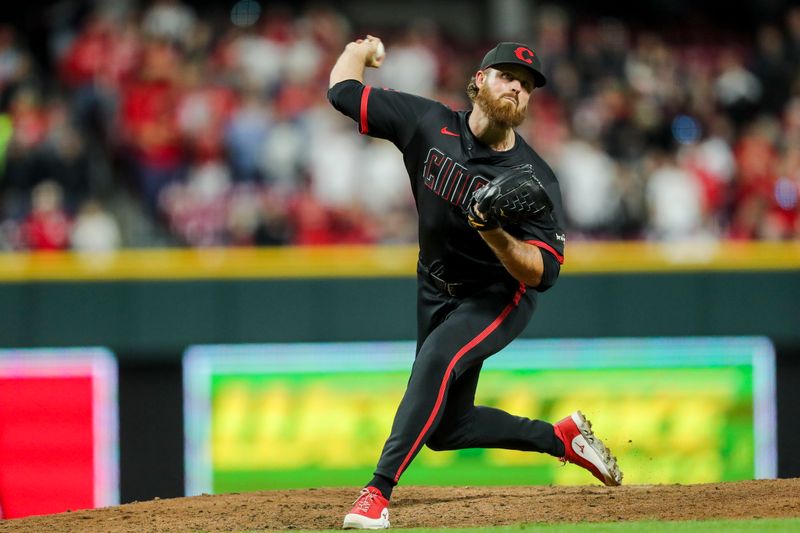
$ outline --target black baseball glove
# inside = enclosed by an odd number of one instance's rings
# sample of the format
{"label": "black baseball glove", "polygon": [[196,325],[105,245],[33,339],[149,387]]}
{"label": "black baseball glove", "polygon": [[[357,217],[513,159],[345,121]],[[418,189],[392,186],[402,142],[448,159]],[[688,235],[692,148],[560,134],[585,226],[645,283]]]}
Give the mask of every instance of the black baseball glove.
{"label": "black baseball glove", "polygon": [[542,184],[535,174],[531,164],[523,164],[512,168],[497,177],[492,181],[474,192],[468,213],[468,220],[471,226],[479,231],[485,231],[496,228],[509,223],[516,223],[526,220],[541,218],[552,211],[552,204]]}

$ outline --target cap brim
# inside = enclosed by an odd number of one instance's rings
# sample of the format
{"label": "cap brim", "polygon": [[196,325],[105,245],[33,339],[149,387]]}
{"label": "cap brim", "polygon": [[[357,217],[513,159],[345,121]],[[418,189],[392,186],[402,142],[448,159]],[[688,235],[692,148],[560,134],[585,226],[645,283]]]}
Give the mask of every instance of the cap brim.
{"label": "cap brim", "polygon": [[529,70],[533,74],[536,88],[546,85],[547,80],[545,76],[539,71],[526,63],[519,62],[499,61],[501,62],[492,63],[482,68],[492,68],[501,65],[513,65],[520,66]]}

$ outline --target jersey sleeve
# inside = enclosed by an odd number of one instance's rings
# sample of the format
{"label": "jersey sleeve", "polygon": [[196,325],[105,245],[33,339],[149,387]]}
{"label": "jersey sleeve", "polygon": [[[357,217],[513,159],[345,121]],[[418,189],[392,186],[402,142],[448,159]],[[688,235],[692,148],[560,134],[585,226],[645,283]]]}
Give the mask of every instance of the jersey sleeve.
{"label": "jersey sleeve", "polygon": [[389,140],[402,150],[408,145],[418,125],[427,113],[441,104],[428,99],[402,92],[365,85],[355,80],[345,80],[334,85],[328,92],[328,99],[335,109],[356,121],[360,133]]}

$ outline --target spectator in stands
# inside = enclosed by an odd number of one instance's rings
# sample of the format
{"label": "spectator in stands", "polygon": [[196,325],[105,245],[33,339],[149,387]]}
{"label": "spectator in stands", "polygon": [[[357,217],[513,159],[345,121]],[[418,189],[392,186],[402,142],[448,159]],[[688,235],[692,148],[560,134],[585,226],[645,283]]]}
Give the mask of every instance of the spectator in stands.
{"label": "spectator in stands", "polygon": [[717,100],[738,127],[742,126],[753,118],[757,111],[757,107],[762,98],[763,90],[762,84],[756,76],[746,68],[742,60],[735,51],[727,50],[722,53],[719,62],[720,72],[715,82],[715,92]]}
{"label": "spectator in stands", "polygon": [[620,188],[616,183],[616,177],[619,171],[614,160],[595,144],[576,137],[564,144],[556,163],[556,170],[562,190],[565,211],[570,225],[575,233],[572,238],[609,238],[621,206]]}
{"label": "spectator in stands", "polygon": [[43,169],[44,165],[43,150],[48,128],[46,109],[42,106],[40,94],[31,87],[20,87],[13,94],[9,112],[10,137],[6,147],[6,157],[2,187],[4,191],[4,207],[5,215],[17,220],[24,218],[30,206],[30,195],[33,189],[43,178]]}
{"label": "spectator in stands", "polygon": [[159,196],[162,189],[182,179],[186,168],[179,127],[175,114],[180,98],[179,86],[176,79],[181,70],[181,56],[175,46],[166,41],[151,41],[145,44],[144,61],[140,76],[125,87],[122,100],[120,118],[127,155],[136,182],[151,216],[157,216]]}
{"label": "spectator in stands", "polygon": [[261,170],[261,152],[271,126],[272,116],[265,103],[256,92],[247,90],[240,99],[240,105],[233,110],[224,130],[224,147],[229,159],[234,180],[238,182],[260,182],[265,178]]}
{"label": "spectator in stands", "polygon": [[376,85],[395,88],[393,89],[430,98],[435,95],[439,81],[438,76],[439,70],[438,59],[435,54],[433,44],[437,35],[437,30],[432,21],[424,20],[417,20],[387,49],[386,60],[382,65],[380,70],[368,73],[375,78]]}
{"label": "spectator in stands", "polygon": [[143,13],[142,27],[145,34],[159,40],[163,39],[178,44],[184,43],[192,33],[196,19],[193,10],[179,0],[157,0]]}
{"label": "spectator in stands", "polygon": [[79,205],[89,196],[92,186],[90,179],[92,172],[91,165],[84,139],[73,125],[66,103],[58,100],[53,100],[46,111],[47,115],[48,131],[42,147],[42,158],[43,164],[41,168],[42,176],[57,182],[61,187],[64,194],[64,207],[70,213],[75,213]]}
{"label": "spectator in stands", "polygon": [[676,241],[708,237],[704,223],[702,207],[702,191],[693,176],[677,164],[672,154],[654,150],[650,154],[652,169],[647,178],[646,196],[649,213],[648,236],[654,240]]}
{"label": "spectator in stands", "polygon": [[112,251],[120,248],[122,242],[120,229],[113,215],[106,210],[101,203],[93,199],[89,199],[79,209],[70,233],[71,248],[79,251],[102,252]]}
{"label": "spectator in stands", "polygon": [[[382,145],[340,134],[341,120],[323,101],[329,68],[354,29],[342,13],[328,6],[301,7],[264,3],[260,18],[246,21],[208,16],[209,7],[181,0],[155,0],[142,4],[93,2],[86,13],[66,2],[50,9],[49,62],[56,66],[56,75],[33,59],[22,32],[0,24],[0,150],[5,163],[0,171],[0,248],[13,249],[36,245],[28,240],[34,187],[50,180],[62,187],[60,211],[67,220],[89,198],[101,198],[113,206],[126,245],[178,244],[191,246],[358,242],[412,242],[416,237],[406,224],[412,214],[406,182],[387,172]],[[667,28],[649,28],[630,20],[578,18],[565,6],[543,5],[537,13],[542,55],[551,81],[530,107],[535,118],[519,131],[547,157],[561,161],[566,205],[574,232],[588,238],[679,238],[713,234],[716,238],[797,239],[797,149],[800,137],[800,8],[790,6],[778,20],[754,21],[755,39],[710,29],[708,38],[672,40]],[[433,94],[453,107],[463,107],[464,60],[478,43],[444,34],[435,21],[422,21],[387,41],[389,62],[376,75],[398,78],[390,83],[376,76],[373,83]],[[702,126],[697,135],[678,144],[669,126],[679,114],[686,114]],[[687,212],[675,214],[669,205],[680,196]]]}
{"label": "spectator in stands", "polygon": [[273,191],[259,190],[254,183],[245,183],[235,186],[230,198],[226,228],[226,241],[234,246],[271,246],[288,244],[292,242],[285,198]]}
{"label": "spectator in stands", "polygon": [[779,156],[776,143],[779,132],[775,119],[765,115],[747,127],[734,146],[737,169],[736,181],[733,185],[733,222],[732,233],[735,238],[764,239],[768,229],[765,225],[765,218],[773,201],[774,185],[777,175]]}
{"label": "spectator in stands", "polygon": [[62,250],[68,248],[71,223],[63,207],[63,192],[60,186],[52,181],[43,181],[32,190],[32,208],[23,225],[23,234],[26,247],[32,250]]}

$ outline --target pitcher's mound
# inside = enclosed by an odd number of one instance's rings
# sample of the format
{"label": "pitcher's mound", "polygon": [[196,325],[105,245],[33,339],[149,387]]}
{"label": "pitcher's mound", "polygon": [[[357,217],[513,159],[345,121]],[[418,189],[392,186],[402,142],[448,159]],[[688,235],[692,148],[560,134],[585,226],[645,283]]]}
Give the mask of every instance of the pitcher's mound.
{"label": "pitcher's mound", "polygon": [[[691,485],[639,485],[608,488],[600,486],[558,487],[541,486],[517,487],[397,487],[390,508],[391,527],[474,527],[541,522],[598,522],[652,520],[741,519],[800,517],[800,478]],[[202,531],[215,532],[303,529],[338,529],[357,494],[359,489],[326,488],[314,489],[200,496],[139,502],[108,508],[12,520],[0,521],[0,532],[39,533],[45,531],[79,531],[83,533],[125,533]]]}

